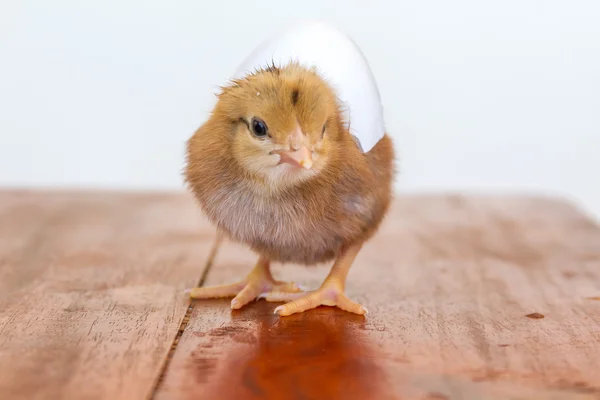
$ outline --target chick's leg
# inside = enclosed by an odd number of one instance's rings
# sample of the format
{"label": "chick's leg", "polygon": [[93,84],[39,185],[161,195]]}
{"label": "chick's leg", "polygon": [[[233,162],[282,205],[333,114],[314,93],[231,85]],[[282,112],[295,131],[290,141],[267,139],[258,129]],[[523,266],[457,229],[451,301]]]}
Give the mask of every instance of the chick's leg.
{"label": "chick's leg", "polygon": [[368,312],[366,308],[361,305],[350,300],[344,293],[346,278],[349,270],[362,245],[356,245],[346,249],[336,261],[329,274],[323,283],[320,288],[307,294],[287,293],[271,293],[265,297],[267,301],[286,301],[295,298],[295,300],[275,308],[274,312],[282,316],[286,316],[315,308],[321,305],[330,306],[336,306],[341,309],[356,314],[363,315]]}
{"label": "chick's leg", "polygon": [[255,266],[245,279],[237,283],[222,285],[195,288],[190,290],[190,297],[194,299],[200,299],[219,298],[235,296],[231,302],[231,309],[238,309],[249,303],[258,297],[261,293],[273,291],[284,293],[293,293],[302,291],[295,283],[289,283],[277,281],[274,279],[270,271],[270,263],[268,259],[261,256]]}

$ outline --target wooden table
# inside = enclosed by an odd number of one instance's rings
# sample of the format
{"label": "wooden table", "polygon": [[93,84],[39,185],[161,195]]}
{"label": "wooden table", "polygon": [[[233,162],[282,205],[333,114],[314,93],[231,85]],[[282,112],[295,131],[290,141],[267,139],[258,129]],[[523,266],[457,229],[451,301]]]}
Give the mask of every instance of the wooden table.
{"label": "wooden table", "polygon": [[[260,301],[233,313],[227,300],[189,302],[182,293],[186,287],[226,282],[243,276],[253,264],[255,256],[237,245],[224,243],[210,262],[215,230],[202,218],[191,197],[182,194],[63,193],[8,191],[0,193],[0,399],[373,399],[600,399],[600,227],[567,202],[554,199],[441,196],[399,198],[378,235],[361,251],[349,276],[347,294],[369,308],[367,319],[326,307],[280,319],[272,311],[275,305]],[[305,268],[291,265],[275,269],[276,276],[316,288],[327,272],[327,267]]]}

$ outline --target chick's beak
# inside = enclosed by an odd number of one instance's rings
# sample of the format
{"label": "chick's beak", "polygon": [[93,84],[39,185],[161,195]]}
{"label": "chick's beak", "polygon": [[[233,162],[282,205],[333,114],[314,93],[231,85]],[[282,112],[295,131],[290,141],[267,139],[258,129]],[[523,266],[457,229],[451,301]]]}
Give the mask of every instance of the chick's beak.
{"label": "chick's beak", "polygon": [[272,152],[280,155],[280,160],[278,164],[287,163],[294,166],[307,169],[311,169],[313,164],[312,152],[305,143],[306,138],[300,129],[298,128],[289,136],[290,150],[280,150]]}
{"label": "chick's beak", "polygon": [[298,150],[294,151],[279,151],[280,159],[279,164],[283,163],[287,163],[295,166],[300,167],[307,169],[311,169],[313,163],[312,158],[311,151],[304,144]]}

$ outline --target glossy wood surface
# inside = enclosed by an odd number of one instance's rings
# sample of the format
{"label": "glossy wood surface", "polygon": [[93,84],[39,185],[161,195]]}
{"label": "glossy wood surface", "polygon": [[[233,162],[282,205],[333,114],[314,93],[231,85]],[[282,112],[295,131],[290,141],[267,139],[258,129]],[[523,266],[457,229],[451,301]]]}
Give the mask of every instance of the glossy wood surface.
{"label": "glossy wood surface", "polygon": [[[362,251],[350,273],[347,289],[349,296],[366,305],[370,311],[366,319],[327,307],[280,319],[271,313],[275,305],[260,301],[241,311],[230,312],[227,300],[197,301],[156,399],[441,399],[583,399],[600,397],[600,302],[589,299],[600,294],[600,229],[567,204],[550,201],[519,199],[412,198],[398,201],[379,236]],[[228,282],[246,273],[253,264],[254,256],[235,245],[225,243],[209,273],[207,284]],[[277,269],[277,278],[297,281],[315,289],[328,269],[287,266]]]}
{"label": "glossy wood surface", "polygon": [[[230,282],[248,273],[256,257],[238,245],[224,242],[211,266],[205,271],[215,232],[202,218],[190,196],[180,194],[36,193],[0,192],[0,399],[544,399],[599,399],[600,391],[600,227],[569,204],[554,200],[519,198],[485,198],[445,196],[408,197],[397,200],[381,232],[362,250],[349,274],[346,293],[370,309],[366,319],[326,307],[280,319],[272,313],[276,305],[260,301],[232,313],[227,299],[189,302],[182,296],[183,289],[196,285],[206,271],[206,284]],[[330,266],[307,268],[275,265],[275,276],[314,288],[320,284]]]}

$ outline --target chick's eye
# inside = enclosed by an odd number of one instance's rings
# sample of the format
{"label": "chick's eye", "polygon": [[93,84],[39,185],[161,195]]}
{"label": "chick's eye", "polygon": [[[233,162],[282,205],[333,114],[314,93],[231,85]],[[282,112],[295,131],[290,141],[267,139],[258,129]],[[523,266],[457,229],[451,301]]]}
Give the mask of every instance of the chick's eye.
{"label": "chick's eye", "polygon": [[255,118],[253,118],[251,124],[251,129],[253,134],[257,137],[262,138],[266,136],[267,136],[268,130],[266,124],[262,120]]}

